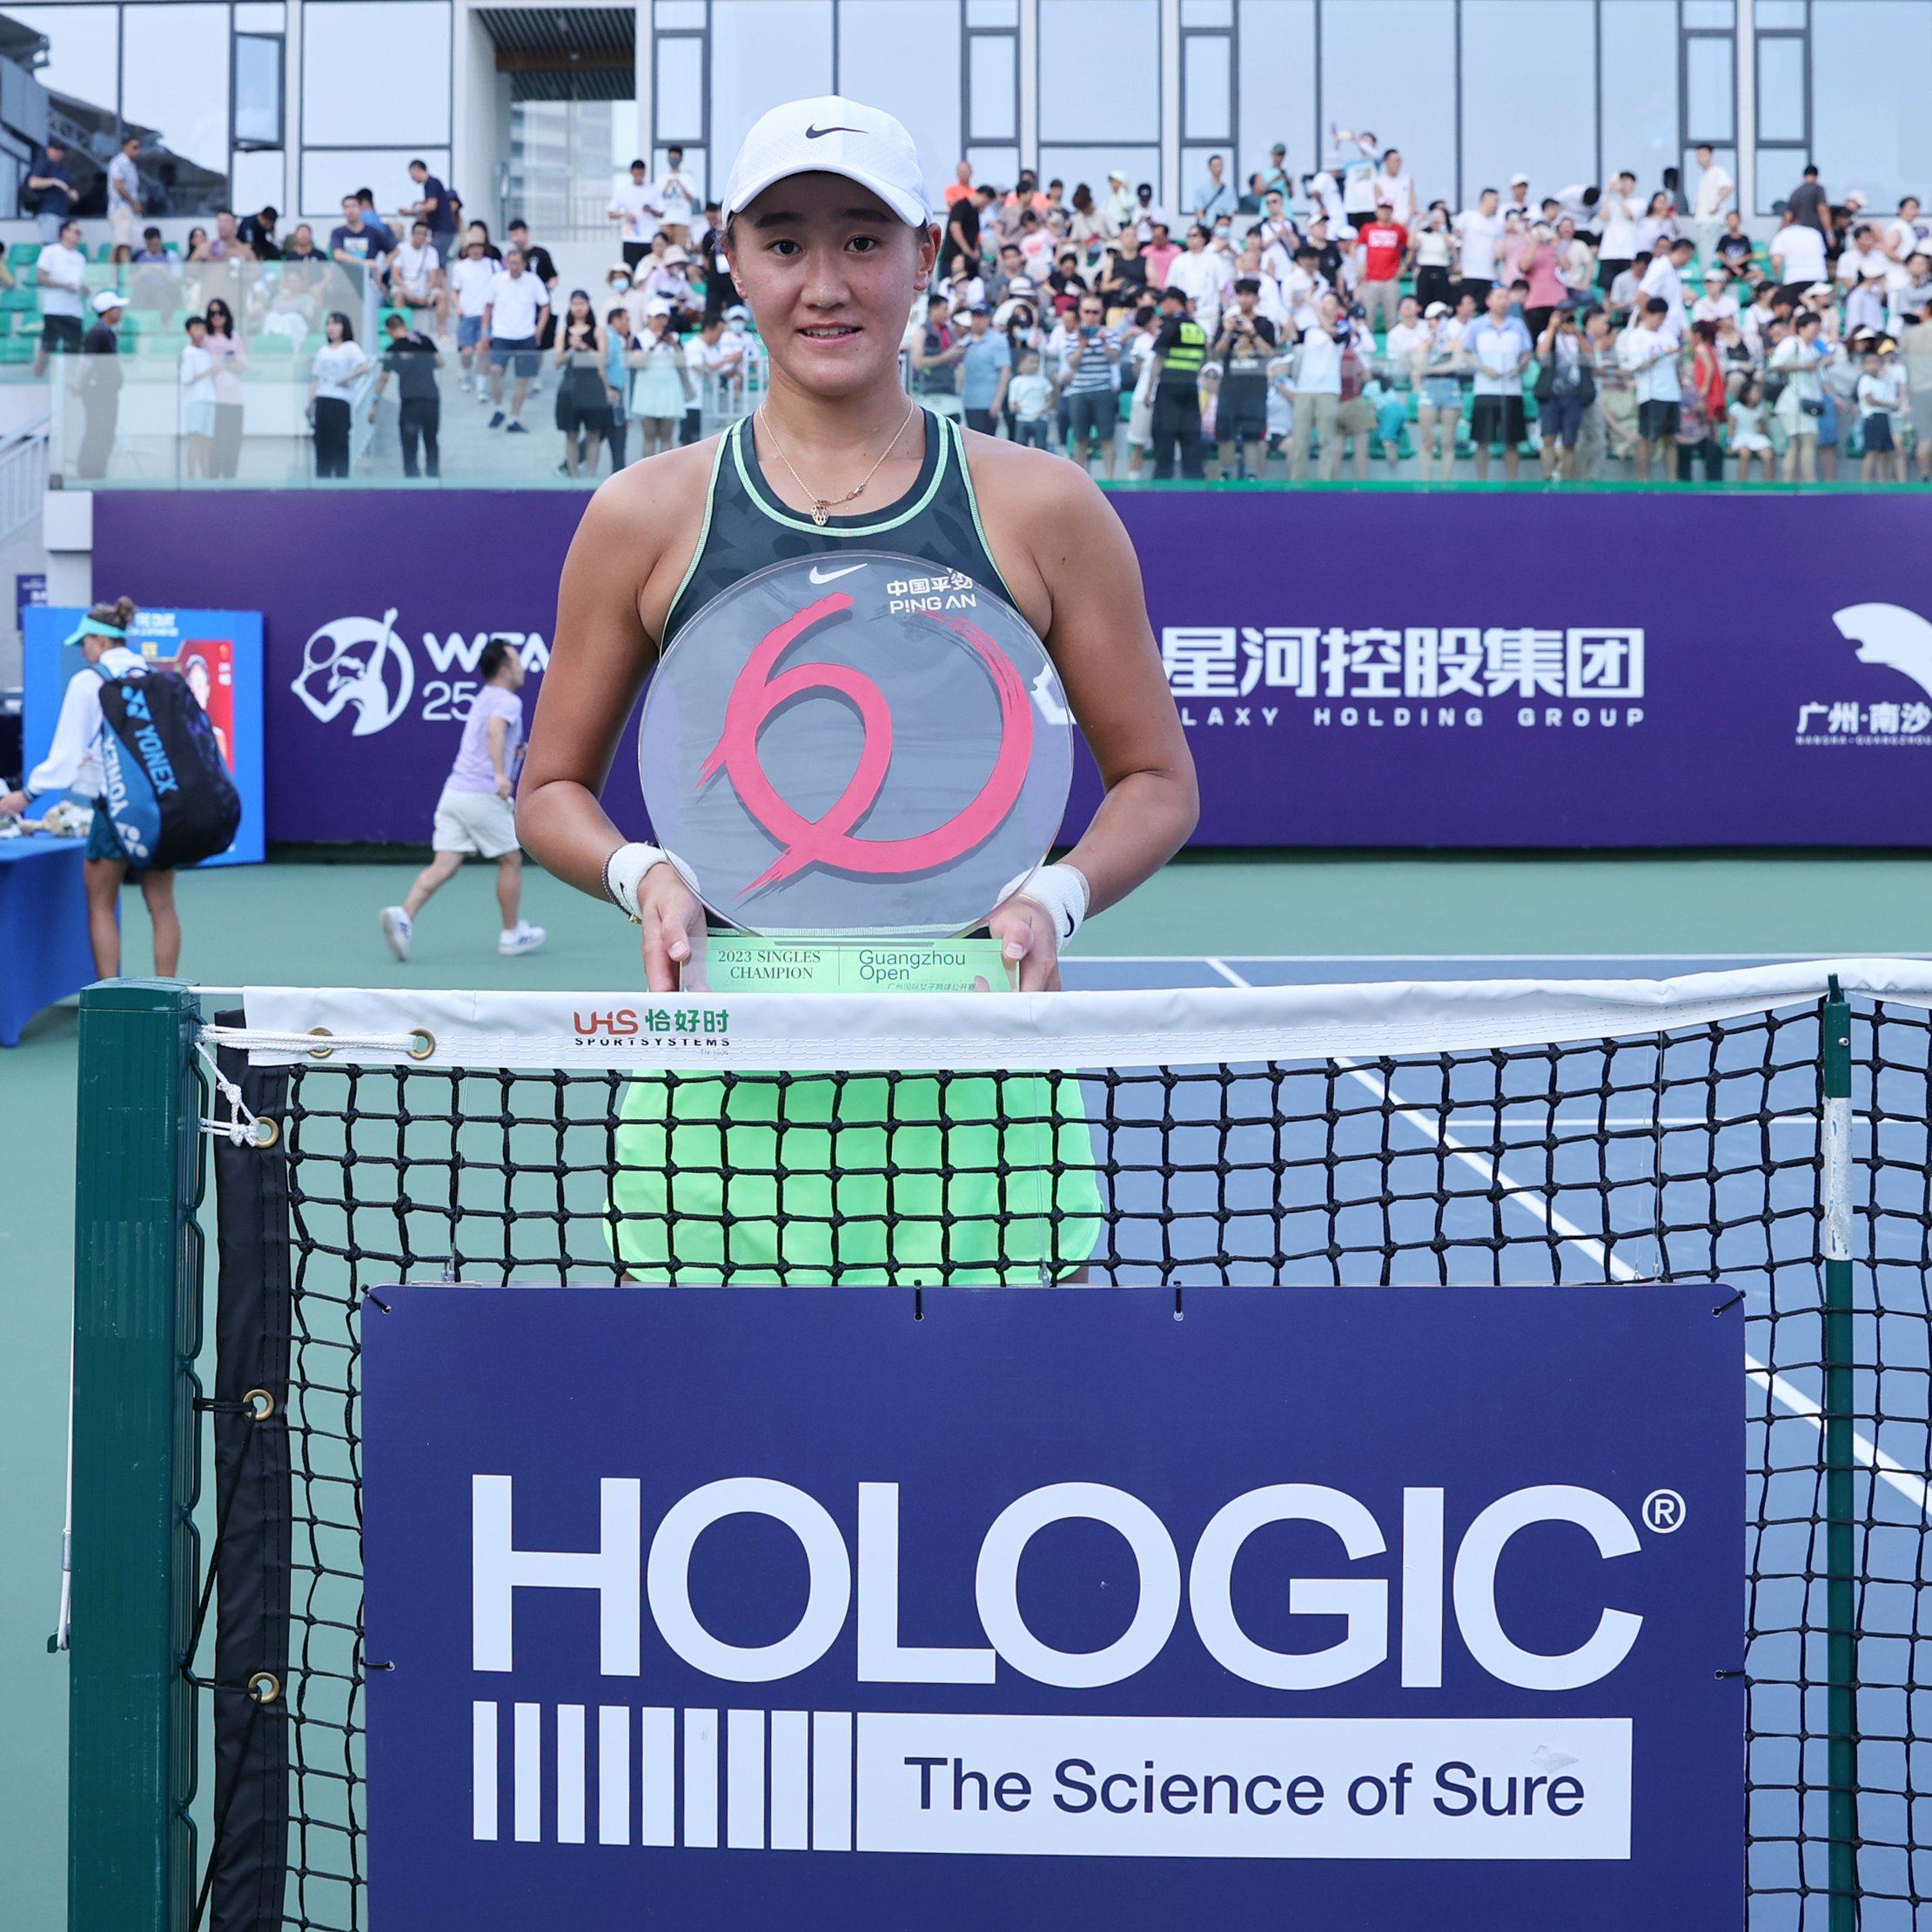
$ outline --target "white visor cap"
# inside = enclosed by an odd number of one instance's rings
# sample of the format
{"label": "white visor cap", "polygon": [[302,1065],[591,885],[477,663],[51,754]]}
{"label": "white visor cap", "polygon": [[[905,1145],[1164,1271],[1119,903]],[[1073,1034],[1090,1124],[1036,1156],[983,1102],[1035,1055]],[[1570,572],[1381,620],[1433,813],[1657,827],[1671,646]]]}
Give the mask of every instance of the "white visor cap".
{"label": "white visor cap", "polygon": [[728,221],[775,183],[796,174],[820,171],[842,176],[871,191],[909,225],[927,226],[934,218],[916,146],[906,127],[890,113],[835,95],[788,102],[768,111],[748,131],[733,164],[725,190],[723,210]]}

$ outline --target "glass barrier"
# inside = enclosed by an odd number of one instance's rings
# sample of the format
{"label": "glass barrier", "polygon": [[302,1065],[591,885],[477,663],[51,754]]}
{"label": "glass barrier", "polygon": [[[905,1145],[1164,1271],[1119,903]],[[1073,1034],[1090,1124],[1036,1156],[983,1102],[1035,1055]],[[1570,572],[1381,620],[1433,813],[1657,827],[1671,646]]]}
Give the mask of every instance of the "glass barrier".
{"label": "glass barrier", "polygon": [[[755,333],[727,336],[741,357],[738,373],[720,377],[684,370],[681,398],[644,374],[636,354],[561,364],[549,352],[508,356],[500,370],[443,336],[426,367],[389,357],[388,316],[437,338],[433,310],[388,311],[364,269],[332,263],[173,263],[89,268],[90,290],[113,285],[126,293],[115,359],[44,353],[40,292],[20,281],[0,292],[0,383],[41,381],[49,386],[50,480],[66,488],[342,487],[583,488],[667,443],[694,441],[759,405],[766,363]],[[1748,462],[1725,429],[1696,440],[1640,418],[1635,397],[1608,377],[1571,453],[1546,431],[1533,366],[1525,375],[1520,440],[1515,452],[1478,448],[1475,401],[1466,381],[1456,399],[1422,396],[1402,370],[1378,366],[1369,395],[1316,410],[1310,447],[1298,449],[1285,378],[1224,440],[1215,370],[1204,379],[1201,443],[1159,465],[1147,444],[1147,411],[1117,393],[1110,423],[1088,423],[1081,458],[1101,481],[1146,487],[1231,485],[1250,488],[1390,487],[1918,487],[1932,471],[1932,439],[1915,437],[1922,391],[1894,416],[1895,451],[1885,462],[1867,455],[1857,408],[1848,397],[1821,422],[1816,480],[1787,477],[1787,432],[1775,409],[1761,411]],[[1035,425],[1002,420],[1005,434],[1070,451],[1063,398]],[[235,320],[233,341],[190,342],[183,321],[225,301]],[[957,413],[947,372],[913,379],[929,406]],[[346,317],[359,354],[329,354],[330,315]]]}

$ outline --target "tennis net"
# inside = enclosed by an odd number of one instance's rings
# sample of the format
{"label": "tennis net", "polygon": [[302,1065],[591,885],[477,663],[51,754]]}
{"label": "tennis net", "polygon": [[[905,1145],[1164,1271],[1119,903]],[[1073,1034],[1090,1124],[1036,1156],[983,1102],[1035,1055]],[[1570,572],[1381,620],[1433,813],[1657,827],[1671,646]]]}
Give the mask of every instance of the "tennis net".
{"label": "tennis net", "polygon": [[[1928,1405],[1932,1318],[1932,965],[1853,960],[1643,982],[1486,982],[1015,996],[661,998],[260,989],[211,1026],[178,989],[97,989],[84,1005],[82,1164],[138,1147],[126,1187],[85,1196],[77,1304],[75,1597],[84,1633],[132,1536],[172,1546],[147,1602],[123,1601],[76,1688],[76,1842],[139,1842],[125,1784],[102,1769],[114,1698],[165,1696],[166,1749],[136,1766],[179,1828],[159,1884],[193,1888],[214,1928],[366,1928],[358,1334],[361,1296],[390,1283],[884,1282],[918,1294],[962,1282],[1144,1285],[1545,1286],[1721,1279],[1745,1298],[1748,1920],[1754,1931],[1910,1928],[1929,1900]],[[212,1145],[219,1239],[212,1396],[198,1398],[195,1206],[202,1144]],[[174,1311],[138,1368],[127,1358],[129,1270],[152,1266]],[[167,1447],[172,1485],[144,1532],[124,1475],[144,1429]],[[216,1773],[197,1848],[189,1822],[197,1702],[211,1710]],[[215,1479],[205,1553],[191,1519],[205,1453]],[[127,1216],[167,1211],[169,1233],[129,1246]],[[76,1925],[135,1924],[125,1897]],[[158,1617],[172,1635],[119,1656]]]}

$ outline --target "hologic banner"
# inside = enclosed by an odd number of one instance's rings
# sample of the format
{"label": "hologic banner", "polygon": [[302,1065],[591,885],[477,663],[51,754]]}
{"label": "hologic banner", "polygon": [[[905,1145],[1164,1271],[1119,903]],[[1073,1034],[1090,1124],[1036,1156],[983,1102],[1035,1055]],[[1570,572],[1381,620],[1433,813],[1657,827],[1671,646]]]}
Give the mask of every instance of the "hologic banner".
{"label": "hologic banner", "polygon": [[[1908,494],[1660,490],[1608,493],[1118,491],[1111,496],[1137,547],[1156,634],[1201,774],[1204,845],[1519,847],[1932,843],[1932,499]],[[270,837],[281,840],[425,841],[490,634],[514,639],[533,675],[524,697],[532,711],[553,638],[557,577],[585,500],[574,493],[223,493],[223,594],[267,614]],[[94,506],[97,586],[195,605],[206,593],[207,499],[193,492],[99,493]],[[630,753],[634,721],[616,757],[606,801],[627,831],[645,828]],[[1083,824],[1098,791],[1090,766],[1077,778],[1071,820]]]}
{"label": "hologic banner", "polygon": [[370,1897],[383,1922],[506,1929],[542,1923],[898,1927],[1262,1925],[1741,1925],[1743,1847],[1741,1315],[1727,1290],[1695,1285],[1570,1291],[888,1291],[400,1287],[363,1308]]}

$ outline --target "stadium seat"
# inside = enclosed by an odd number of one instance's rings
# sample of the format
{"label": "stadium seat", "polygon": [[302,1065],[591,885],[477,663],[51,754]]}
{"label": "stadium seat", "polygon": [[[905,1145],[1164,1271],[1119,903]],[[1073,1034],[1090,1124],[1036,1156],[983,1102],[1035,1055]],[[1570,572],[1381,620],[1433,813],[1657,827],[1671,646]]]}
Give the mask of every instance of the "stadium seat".
{"label": "stadium seat", "polygon": [[41,245],[37,241],[17,241],[9,245],[7,252],[8,265],[16,271],[31,267],[38,255]]}

